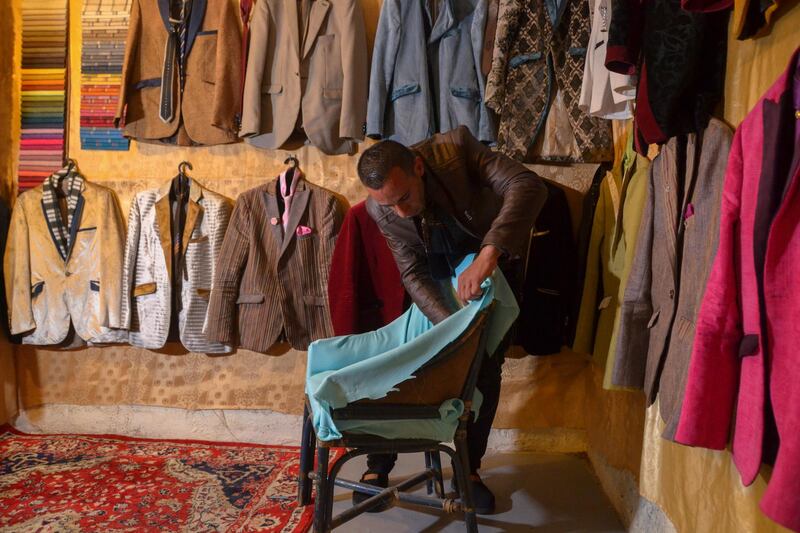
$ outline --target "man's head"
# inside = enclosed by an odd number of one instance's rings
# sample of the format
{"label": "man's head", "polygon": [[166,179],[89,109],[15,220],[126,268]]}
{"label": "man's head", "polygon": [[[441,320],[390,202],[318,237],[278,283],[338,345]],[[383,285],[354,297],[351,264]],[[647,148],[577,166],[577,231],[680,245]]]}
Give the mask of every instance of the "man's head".
{"label": "man's head", "polygon": [[424,164],[422,159],[406,147],[394,141],[386,140],[378,143],[364,151],[358,162],[358,173],[361,181],[366,187],[371,198],[379,204],[391,208],[400,216],[406,218],[415,216],[421,213],[424,207],[424,188],[422,178],[424,174]]}

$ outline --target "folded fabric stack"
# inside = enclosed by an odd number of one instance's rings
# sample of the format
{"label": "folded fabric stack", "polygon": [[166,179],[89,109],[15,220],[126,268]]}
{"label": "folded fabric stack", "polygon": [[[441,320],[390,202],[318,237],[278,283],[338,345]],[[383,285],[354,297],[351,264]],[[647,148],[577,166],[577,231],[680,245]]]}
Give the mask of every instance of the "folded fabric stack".
{"label": "folded fabric stack", "polygon": [[82,150],[129,150],[129,140],[123,136],[121,130],[114,128],[114,117],[118,100],[131,0],[84,0],[82,15],[81,95],[80,136]]}
{"label": "folded fabric stack", "polygon": [[23,35],[22,40],[22,94],[19,187],[20,192],[35,186],[62,167],[64,159],[66,110],[65,106],[67,45],[67,0],[39,0],[35,2],[22,2]]}

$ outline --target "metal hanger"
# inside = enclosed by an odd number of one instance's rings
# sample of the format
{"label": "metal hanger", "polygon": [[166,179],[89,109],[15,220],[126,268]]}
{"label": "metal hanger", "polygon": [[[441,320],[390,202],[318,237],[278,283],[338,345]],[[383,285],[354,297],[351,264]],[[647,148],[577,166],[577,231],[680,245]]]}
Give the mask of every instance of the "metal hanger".
{"label": "metal hanger", "polygon": [[178,169],[179,173],[173,180],[173,188],[176,194],[180,198],[182,198],[184,190],[188,187],[189,177],[186,173],[186,168],[193,171],[193,165],[189,162],[184,160],[178,165]]}

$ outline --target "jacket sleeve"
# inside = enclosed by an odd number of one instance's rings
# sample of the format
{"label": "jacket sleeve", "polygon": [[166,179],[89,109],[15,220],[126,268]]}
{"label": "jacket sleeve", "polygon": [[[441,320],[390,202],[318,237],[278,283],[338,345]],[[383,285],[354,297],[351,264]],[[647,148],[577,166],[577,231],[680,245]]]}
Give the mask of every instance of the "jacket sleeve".
{"label": "jacket sleeve", "polygon": [[598,303],[597,299],[600,282],[600,274],[602,267],[600,249],[603,241],[605,221],[606,199],[605,189],[607,182],[601,187],[601,195],[595,210],[587,255],[587,268],[586,268],[573,348],[575,352],[587,354],[593,353]]}
{"label": "jacket sleeve", "polygon": [[606,49],[605,66],[609,71],[621,74],[632,75],[636,74],[642,42],[642,28],[644,24],[644,3],[637,0],[611,0],[611,20],[607,36],[607,45]]}
{"label": "jacket sleeve", "polygon": [[614,366],[611,377],[612,386],[640,389],[644,387],[650,336],[649,327],[654,320],[651,291],[652,281],[652,253],[654,242],[654,174],[657,164],[653,163],[648,172],[646,198],[643,209],[634,255],[620,307],[619,323],[615,347],[610,347],[615,351]]}
{"label": "jacket sleeve", "polygon": [[229,2],[218,2],[222,13],[220,14],[216,49],[214,96],[212,114],[212,125],[229,132],[237,132],[237,115],[239,113],[242,94],[241,89],[241,68],[242,38],[237,14],[233,4]]}
{"label": "jacket sleeve", "polygon": [[493,245],[511,259],[526,257],[530,232],[547,197],[547,188],[539,177],[520,163],[503,154],[493,151],[478,141],[465,126],[460,126],[456,131],[457,141],[461,147],[463,156],[468,163],[468,167],[475,169],[480,180],[492,188],[495,194],[502,199],[502,205],[489,230],[483,239],[482,246]]}
{"label": "jacket sleeve", "polygon": [[261,131],[261,89],[264,74],[269,35],[269,1],[258,1],[250,25],[250,42],[243,95],[241,127],[239,135],[243,137],[259,135]]}
{"label": "jacket sleeve", "polygon": [[241,279],[248,260],[249,242],[250,209],[246,199],[241,199],[236,202],[223,240],[219,258],[214,276],[204,331],[209,340],[231,345],[235,343],[237,331],[237,301]]}
{"label": "jacket sleeve", "polygon": [[386,0],[383,4],[379,18],[373,51],[370,79],[366,131],[368,137],[379,139],[385,135],[384,122],[387,105],[390,104],[390,90],[392,86],[395,65],[402,32],[400,9],[400,2],[396,0]]}
{"label": "jacket sleeve", "polygon": [[440,322],[459,309],[454,299],[447,298],[441,285],[432,278],[426,255],[405,242],[395,231],[396,227],[382,220],[380,211],[374,201],[370,197],[367,201],[367,211],[376,223],[384,236],[387,244],[395,259],[403,284],[412,300],[429,319],[435,324]]}
{"label": "jacket sleeve", "polygon": [[127,103],[127,99],[129,88],[133,82],[139,80],[131,80],[131,74],[135,70],[132,63],[136,61],[138,54],[139,41],[141,37],[141,26],[142,20],[139,0],[133,0],[130,15],[124,55],[121,84],[117,108],[114,120],[114,126],[119,127],[124,123],[125,107]]}
{"label": "jacket sleeve", "polygon": [[363,256],[359,255],[363,252],[363,243],[359,225],[351,210],[345,217],[332,255],[328,285],[328,300],[334,334],[338,336],[361,333],[358,322],[359,310],[359,285],[362,275]]}
{"label": "jacket sleeve", "polygon": [[727,444],[733,415],[740,367],[739,348],[743,335],[737,280],[740,273],[737,267],[737,255],[742,174],[742,149],[740,131],[737,129],[728,162],[721,206],[719,246],[705,291],[697,320],[694,341],[681,413],[675,440],[684,444],[722,450]]}
{"label": "jacket sleeve", "polygon": [[29,232],[29,228],[22,204],[19,200],[12,212],[9,235],[4,255],[4,269],[10,331],[12,335],[20,334],[35,329],[36,325],[32,311]]}
{"label": "jacket sleeve", "polygon": [[98,224],[98,241],[104,244],[105,248],[99,268],[100,272],[100,307],[99,312],[100,316],[105,318],[105,326],[111,328],[120,328],[123,287],[123,267],[125,248],[125,231],[122,218],[116,198],[113,192],[109,190],[106,195],[106,205],[103,212],[107,213],[102,222]]}
{"label": "jacket sleeve", "polygon": [[[212,256],[211,267],[211,277],[212,283],[211,290],[213,293],[214,283],[217,278],[218,265],[221,259],[221,252],[227,229],[231,219],[232,205],[231,201],[226,198],[220,204],[217,211],[217,222],[213,230],[209,236],[209,242]],[[206,330],[208,323],[208,309],[207,311],[202,331]]]}
{"label": "jacket sleeve", "polygon": [[364,18],[359,2],[351,0],[346,4],[347,10],[344,15],[345,21],[339,26],[347,29],[343,35],[339,35],[340,41],[341,62],[344,74],[342,92],[342,103],[340,116],[339,137],[363,141],[364,135],[363,127],[366,119],[367,107],[367,81],[369,77],[367,48]]}
{"label": "jacket sleeve", "polygon": [[121,291],[120,315],[118,328],[129,330],[131,325],[132,307],[132,291],[135,278],[138,249],[141,227],[141,216],[137,198],[134,197],[130,209],[128,220],[127,235],[123,259]]}
{"label": "jacket sleeve", "polygon": [[496,142],[494,122],[484,102],[485,92],[485,81],[481,71],[482,65],[483,41],[487,20],[488,0],[480,0],[477,4],[474,12],[471,30],[471,39],[472,45],[474,66],[480,97],[479,108],[478,137],[480,141],[490,144]]}

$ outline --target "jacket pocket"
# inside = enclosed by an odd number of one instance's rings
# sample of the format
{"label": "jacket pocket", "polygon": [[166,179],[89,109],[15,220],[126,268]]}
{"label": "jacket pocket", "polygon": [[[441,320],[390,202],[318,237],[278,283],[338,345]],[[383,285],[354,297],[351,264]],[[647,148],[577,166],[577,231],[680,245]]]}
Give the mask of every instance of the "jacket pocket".
{"label": "jacket pocket", "polygon": [[421,91],[420,85],[416,83],[412,84],[407,84],[393,90],[390,96],[390,101],[393,102],[400,98],[413,94],[420,93]]}
{"label": "jacket pocket", "polygon": [[43,290],[45,281],[41,281],[36,283],[31,286],[31,297],[35,297],[39,295]]}
{"label": "jacket pocket", "polygon": [[133,294],[134,297],[142,296],[156,293],[157,286],[156,282],[149,282],[147,283],[141,284],[134,287]]}
{"label": "jacket pocket", "polygon": [[480,93],[477,89],[462,87],[451,87],[450,91],[453,96],[457,98],[467,99],[476,102],[480,102],[481,98]]}
{"label": "jacket pocket", "polygon": [[677,323],[677,334],[679,339],[684,340],[688,340],[694,330],[694,323],[690,320],[683,317],[680,317]]}
{"label": "jacket pocket", "polygon": [[208,235],[204,235],[199,237],[188,240],[188,244],[196,244],[200,243],[207,242],[209,238]]}
{"label": "jacket pocket", "polygon": [[197,296],[205,300],[208,300],[210,296],[210,289],[206,288],[197,288],[196,291]]}
{"label": "jacket pocket", "polygon": [[148,88],[160,87],[161,83],[161,78],[150,78],[148,79],[140,80],[133,85],[133,90],[140,90]]}
{"label": "jacket pocket", "polygon": [[739,346],[738,354],[741,359],[748,356],[756,355],[758,353],[759,345],[759,336],[756,334],[747,334],[742,337]]}
{"label": "jacket pocket", "polygon": [[304,295],[303,298],[305,304],[311,306],[317,306],[324,307],[327,303],[327,299],[324,297],[309,295]]}
{"label": "jacket pocket", "polygon": [[647,324],[647,329],[650,329],[654,327],[658,320],[660,313],[660,309],[654,312],[650,318]]}
{"label": "jacket pocket", "polygon": [[262,94],[279,94],[283,92],[283,84],[271,84],[269,85],[265,85],[261,87]]}
{"label": "jacket pocket", "polygon": [[568,54],[573,57],[585,57],[586,55],[587,49],[584,47],[572,47],[568,49]]}
{"label": "jacket pocket", "polygon": [[509,67],[513,69],[530,62],[536,61],[542,58],[542,52],[533,52],[531,53],[518,55],[511,58],[508,63]]}
{"label": "jacket pocket", "polygon": [[92,291],[99,292],[100,288],[100,282],[96,280],[90,280],[89,284],[91,292]]}
{"label": "jacket pocket", "polygon": [[239,294],[237,299],[236,304],[258,304],[264,302],[264,294]]}

